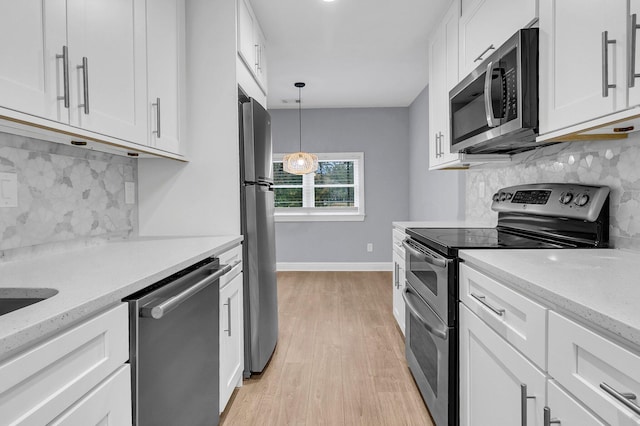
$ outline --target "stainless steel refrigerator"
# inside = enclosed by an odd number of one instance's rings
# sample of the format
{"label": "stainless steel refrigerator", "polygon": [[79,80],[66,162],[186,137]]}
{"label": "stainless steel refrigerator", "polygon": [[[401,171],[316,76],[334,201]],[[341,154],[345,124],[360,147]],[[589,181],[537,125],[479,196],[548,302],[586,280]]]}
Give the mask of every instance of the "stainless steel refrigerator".
{"label": "stainless steel refrigerator", "polygon": [[271,123],[269,113],[257,102],[251,98],[241,98],[240,105],[241,205],[243,242],[245,353],[244,377],[248,377],[253,373],[261,373],[265,367],[274,351],[278,335],[277,291],[275,245],[274,202],[272,160]]}

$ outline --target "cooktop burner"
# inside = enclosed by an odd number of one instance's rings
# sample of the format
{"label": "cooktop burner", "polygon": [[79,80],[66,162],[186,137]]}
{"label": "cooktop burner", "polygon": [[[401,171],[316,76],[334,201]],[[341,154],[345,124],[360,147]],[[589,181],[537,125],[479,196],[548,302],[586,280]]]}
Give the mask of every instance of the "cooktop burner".
{"label": "cooktop burner", "polygon": [[409,228],[407,231],[413,238],[426,245],[446,254],[453,255],[460,249],[503,248],[523,249],[530,248],[557,248],[564,247],[563,245],[519,235],[501,230],[496,228]]}

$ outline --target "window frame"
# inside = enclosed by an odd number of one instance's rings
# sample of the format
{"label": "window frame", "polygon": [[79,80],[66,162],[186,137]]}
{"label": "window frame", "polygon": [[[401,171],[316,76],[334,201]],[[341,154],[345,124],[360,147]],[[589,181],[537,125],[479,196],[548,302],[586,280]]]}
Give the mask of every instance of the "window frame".
{"label": "window frame", "polygon": [[[356,172],[354,175],[354,201],[358,205],[354,207],[336,208],[314,207],[279,207],[274,209],[274,217],[276,222],[296,222],[319,221],[364,221],[365,217],[364,179],[365,175],[364,170],[364,152],[336,152],[332,153],[322,153],[316,154],[319,162],[326,161],[352,161],[356,162]],[[314,174],[303,175],[302,183],[303,199],[310,201],[308,197],[313,201],[315,184],[314,183]],[[279,153],[273,153],[273,163],[281,162],[285,154]],[[317,187],[348,187],[348,185],[332,184],[321,184]]]}

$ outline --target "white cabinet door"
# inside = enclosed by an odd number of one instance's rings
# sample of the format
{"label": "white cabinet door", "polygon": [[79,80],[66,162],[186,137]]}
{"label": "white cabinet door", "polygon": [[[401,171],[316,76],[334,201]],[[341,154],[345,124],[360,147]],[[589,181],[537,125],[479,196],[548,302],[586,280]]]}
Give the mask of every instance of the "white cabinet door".
{"label": "white cabinet door", "polygon": [[250,70],[253,70],[255,66],[256,54],[256,50],[254,38],[254,19],[249,6],[247,5],[246,0],[238,0],[238,10],[237,37],[238,53]]}
{"label": "white cabinet door", "polygon": [[[241,272],[220,290],[220,397],[220,411],[223,411],[234,389],[242,384],[242,375],[244,364],[244,337],[243,314],[243,274]],[[236,268],[243,268],[239,264]],[[233,274],[233,270],[228,273]]]}
{"label": "white cabinet door", "polygon": [[394,250],[393,255],[394,266],[393,275],[393,289],[392,293],[393,315],[403,335],[405,334],[405,303],[402,295],[405,287],[405,267],[404,260]]}
{"label": "white cabinet door", "polygon": [[478,0],[468,5],[468,10],[462,10],[459,26],[460,41],[459,46],[459,78],[463,79],[496,49],[512,36],[515,32],[530,25],[537,18],[536,0]]}
{"label": "white cabinet door", "polygon": [[569,395],[562,390],[553,380],[548,381],[548,401],[546,409],[549,411],[550,420],[557,420],[561,426],[603,426],[606,424],[596,417]]}
{"label": "white cabinet door", "polygon": [[[631,74],[635,75],[640,74],[640,43],[638,43],[638,37],[640,37],[640,29],[633,29],[629,27],[628,31],[632,31],[631,36],[636,40],[634,52],[630,50],[632,46],[626,46],[629,50],[627,61],[635,61],[633,70],[630,70],[628,78],[631,79]],[[640,77],[633,77],[633,87],[629,87],[628,92],[628,102],[629,106],[633,106],[640,105]],[[630,20],[635,13],[636,24],[640,24],[640,0],[629,0],[629,18]]]}
{"label": "white cabinet door", "polygon": [[[146,75],[145,2],[136,0],[67,0],[67,26],[71,91],[71,124],[88,130],[137,143],[147,144]],[[87,68],[78,68],[85,63]]]}
{"label": "white cabinet door", "polygon": [[15,425],[42,425],[47,424],[76,402],[126,361],[129,357],[128,324],[128,305],[123,303],[51,338],[40,344],[0,364],[0,423]]}
{"label": "white cabinet door", "polygon": [[0,86],[0,107],[7,108],[58,121],[68,122],[69,117],[68,110],[58,96],[64,96],[63,59],[56,56],[63,54],[63,47],[67,45],[66,38],[66,21],[65,0],[0,0],[0,37],[3,41],[0,45]]}
{"label": "white cabinet door", "polygon": [[458,59],[457,55],[458,41],[458,25],[459,3],[455,0],[442,20],[440,26],[434,34],[430,46],[429,73],[429,121],[430,125],[429,146],[429,169],[436,169],[443,165],[456,161],[459,157],[458,153],[453,154],[450,152],[449,99],[449,91],[458,81]]}
{"label": "white cabinet door", "polygon": [[[511,346],[460,302],[460,332],[460,425],[467,426],[487,425],[498,426],[507,426],[520,425],[524,411],[526,410],[527,425],[543,425],[543,408],[545,404],[545,375]],[[525,404],[521,403],[525,393]]]}
{"label": "white cabinet door", "polygon": [[266,40],[262,31],[259,25],[255,22],[254,27],[254,37],[256,53],[254,70],[258,81],[264,91],[267,86],[267,60],[266,62],[267,53]]}
{"label": "white cabinet door", "polygon": [[153,0],[147,2],[147,69],[148,101],[147,105],[149,129],[150,145],[156,148],[178,154],[180,153],[181,126],[182,100],[184,93],[184,63],[185,41],[184,36],[185,26],[185,0]]}
{"label": "white cabinet door", "polygon": [[[540,81],[540,134],[546,133],[606,115],[626,107],[627,102],[626,76],[626,36],[627,32],[626,5],[624,1],[595,0],[587,2],[579,0],[540,0]],[[617,87],[608,89],[608,96],[604,96],[604,65],[607,61],[608,83]],[[617,42],[605,45],[602,34],[608,31],[608,39]],[[608,50],[608,55],[602,54],[606,46]]]}
{"label": "white cabinet door", "polygon": [[132,424],[131,391],[131,379],[130,366],[125,364],[109,377],[81,399],[58,418],[48,424],[52,426],[127,426]]}

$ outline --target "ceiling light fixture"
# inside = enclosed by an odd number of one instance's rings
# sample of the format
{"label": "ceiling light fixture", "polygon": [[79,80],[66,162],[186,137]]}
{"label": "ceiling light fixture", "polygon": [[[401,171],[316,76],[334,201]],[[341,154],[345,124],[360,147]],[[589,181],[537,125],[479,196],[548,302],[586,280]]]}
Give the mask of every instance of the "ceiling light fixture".
{"label": "ceiling light fixture", "polygon": [[296,82],[295,85],[299,91],[298,101],[299,117],[299,147],[300,151],[295,153],[285,155],[283,159],[283,169],[284,171],[292,174],[301,175],[312,173],[318,170],[318,159],[317,155],[303,152],[301,147],[302,135],[301,112],[301,88],[305,87],[305,83],[301,82]]}

